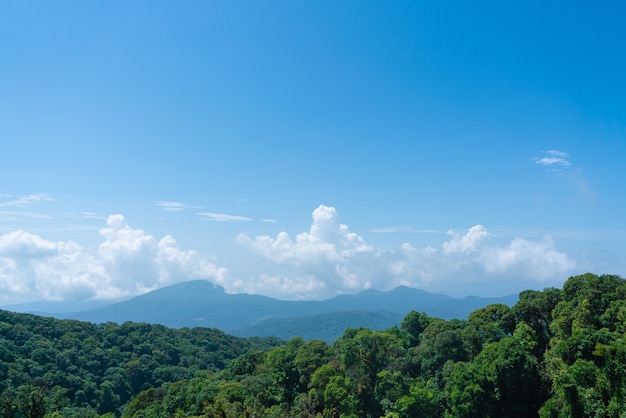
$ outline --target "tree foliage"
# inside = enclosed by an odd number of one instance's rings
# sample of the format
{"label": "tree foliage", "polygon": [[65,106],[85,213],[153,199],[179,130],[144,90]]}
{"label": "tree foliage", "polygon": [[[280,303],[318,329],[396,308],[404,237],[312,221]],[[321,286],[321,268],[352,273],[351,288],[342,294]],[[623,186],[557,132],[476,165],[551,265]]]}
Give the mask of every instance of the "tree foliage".
{"label": "tree foliage", "polygon": [[348,329],[332,346],[323,341],[295,338],[276,346],[276,341],[235,339],[213,330],[175,330],[143,324],[106,324],[101,326],[0,313],[0,371],[2,375],[1,416],[30,417],[48,413],[48,417],[95,416],[107,413],[126,418],[155,417],[301,417],[329,418],[368,417],[404,418],[413,417],[626,417],[626,281],[618,276],[585,274],[567,279],[562,289],[531,290],[522,292],[518,303],[510,308],[496,303],[474,311],[466,320],[445,321],[419,312],[410,312],[399,326],[383,331]]}
{"label": "tree foliage", "polygon": [[174,330],[163,326],[140,323],[125,323],[121,325],[110,323],[99,325],[70,320],[60,320],[38,316],[0,311],[0,416],[20,418],[40,417],[57,412],[63,416],[89,417],[109,414],[120,415],[122,407],[138,394],[149,388],[158,388],[169,383],[192,378],[200,370],[222,371],[229,361],[252,349],[266,349],[279,345],[278,339],[243,339],[227,335],[217,329],[199,328]]}

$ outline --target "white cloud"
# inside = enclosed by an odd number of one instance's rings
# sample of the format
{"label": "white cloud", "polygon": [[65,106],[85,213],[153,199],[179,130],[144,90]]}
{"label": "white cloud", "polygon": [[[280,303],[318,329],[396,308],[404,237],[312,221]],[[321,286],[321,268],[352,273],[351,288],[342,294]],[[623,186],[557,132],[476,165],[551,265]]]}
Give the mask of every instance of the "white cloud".
{"label": "white cloud", "polygon": [[544,151],[545,156],[540,158],[538,157],[534,159],[536,163],[548,167],[550,171],[569,180],[579,192],[587,203],[593,203],[596,199],[596,194],[586,179],[582,169],[572,169],[573,164],[568,160],[569,154],[565,152],[556,150]]}
{"label": "white cloud", "polygon": [[444,253],[460,253],[469,254],[478,250],[483,242],[489,237],[489,234],[485,228],[481,225],[477,225],[470,228],[467,234],[461,236],[450,232],[449,234],[454,236],[450,241],[442,243]]}
{"label": "white cloud", "polygon": [[490,247],[484,250],[481,260],[486,272],[500,274],[515,271],[524,276],[531,277],[541,281],[559,277],[563,278],[576,267],[576,262],[565,254],[557,250],[551,237],[547,236],[541,241],[530,241],[520,238],[515,238],[505,247]]}
{"label": "white cloud", "polygon": [[570,155],[566,152],[555,150],[549,150],[545,152],[546,154],[551,155],[556,157],[565,158],[566,158]]}
{"label": "white cloud", "polygon": [[199,208],[198,206],[194,206],[188,205],[184,203],[171,201],[156,201],[155,205],[165,211],[175,212],[182,211],[189,209]]}
{"label": "white cloud", "polygon": [[207,220],[211,221],[224,222],[252,221],[252,219],[247,217],[235,215],[207,212],[198,213],[198,215],[203,217]]}
{"label": "white cloud", "polygon": [[232,279],[218,284],[222,285],[230,293],[268,294],[271,296],[287,296],[291,299],[310,299],[313,297],[318,297],[327,293],[326,283],[313,275],[303,276],[275,275],[261,274],[258,278],[245,280],[237,279]]}
{"label": "white cloud", "polygon": [[280,232],[275,239],[265,235],[251,239],[245,234],[240,234],[237,239],[238,243],[260,254],[266,258],[279,263],[293,262],[312,265],[323,261],[336,262],[351,258],[360,253],[372,252],[373,248],[366,244],[363,238],[354,233],[348,232],[347,226],[337,222],[337,214],[335,208],[320,205],[313,213],[313,222],[309,231],[297,234],[294,242],[287,232]]}
{"label": "white cloud", "polygon": [[[299,233],[293,238],[285,231],[278,233],[275,238],[265,235],[252,238],[242,232],[236,240],[239,244],[273,263],[274,271],[260,274],[258,279],[239,281],[237,288],[251,291],[288,297],[301,297],[308,292],[308,297],[325,297],[340,293],[348,293],[368,288],[390,289],[400,285],[439,289],[452,288],[457,284],[472,280],[482,281],[495,280],[523,280],[536,284],[551,280],[564,280],[576,267],[576,262],[555,247],[553,240],[548,237],[540,241],[533,241],[517,238],[502,246],[491,243],[491,235],[483,225],[472,226],[465,234],[450,233],[451,239],[440,244],[440,250],[432,246],[417,249],[407,242],[397,250],[388,250],[375,247],[367,243],[363,237],[349,230],[347,226],[339,223],[336,209],[322,205],[313,212],[311,227],[308,232]],[[307,278],[310,288],[291,283],[286,277]]]}
{"label": "white cloud", "polygon": [[16,221],[23,218],[32,219],[43,219],[48,220],[55,219],[51,216],[39,213],[26,212],[20,211],[0,211],[0,222],[9,222]]}
{"label": "white cloud", "polygon": [[0,300],[28,300],[45,299],[52,300],[98,298],[112,298],[135,295],[161,286],[194,279],[205,279],[217,282],[227,282],[228,273],[226,269],[218,267],[207,258],[199,256],[196,252],[180,250],[170,235],[159,240],[141,230],[129,227],[121,214],[107,217],[107,227],[99,231],[104,239],[95,253],[90,253],[75,242],[69,241],[54,242],[21,230],[10,232],[0,236]]}
{"label": "white cloud", "polygon": [[84,211],[80,213],[83,218],[88,219],[103,220],[107,218],[105,215],[100,214],[93,212]]}
{"label": "white cloud", "polygon": [[568,160],[569,154],[565,152],[556,150],[550,150],[544,152],[545,156],[541,157],[537,157],[534,159],[536,163],[545,166],[549,167],[552,172],[561,173],[571,165],[570,161]]}
{"label": "white cloud", "polygon": [[136,295],[156,288],[191,279],[205,279],[222,286],[229,292],[259,293],[281,298],[298,299],[324,298],[343,293],[350,293],[369,288],[388,289],[403,285],[447,293],[459,293],[467,282],[513,282],[523,288],[557,284],[580,267],[577,262],[558,249],[550,236],[540,240],[514,238],[507,242],[497,242],[483,225],[474,225],[464,233],[451,233],[448,239],[422,248],[406,243],[394,250],[378,248],[340,222],[336,208],[321,205],[313,211],[310,230],[293,235],[283,230],[273,237],[266,235],[251,237],[242,232],[235,241],[266,261],[245,260],[256,270],[253,276],[232,278],[226,269],[216,266],[211,257],[180,249],[173,237],[168,235],[159,239],[141,230],[130,227],[122,215],[110,215],[100,233],[102,240],[96,250],[89,250],[72,241],[52,241],[23,230],[16,230],[0,235],[0,302],[43,299],[58,300],[65,299],[110,298]]}
{"label": "white cloud", "polygon": [[[339,223],[336,209],[322,205],[313,211],[313,221],[309,231],[297,234],[293,240],[287,232],[280,232],[275,239],[265,235],[252,238],[243,233],[238,236],[236,241],[241,245],[277,264],[288,265],[292,277],[308,277],[315,282],[325,283],[324,290],[331,293],[360,290],[372,286],[368,279],[379,268],[374,265],[369,265],[380,257],[377,250],[366,243],[362,237],[349,231],[347,226]],[[317,285],[313,287],[317,291],[323,289]],[[275,277],[275,274],[267,274],[268,277]],[[321,295],[318,293],[309,297]]]}
{"label": "white cloud", "polygon": [[[0,202],[0,206],[21,207],[26,207],[31,206],[35,204],[47,201],[54,201],[50,195],[43,193],[38,193],[40,194],[23,195],[15,198],[6,202]],[[3,195],[0,197],[11,197],[13,196],[7,195]]]}
{"label": "white cloud", "polygon": [[569,161],[559,157],[544,157],[537,160],[537,163],[543,165],[555,165],[568,166],[570,165]]}
{"label": "white cloud", "polygon": [[414,234],[442,234],[445,232],[429,229],[421,229],[409,227],[403,227],[391,226],[389,227],[373,228],[369,229],[369,233],[370,232],[381,234],[407,233]]}
{"label": "white cloud", "polygon": [[47,241],[36,235],[33,235],[21,230],[16,230],[0,236],[0,257],[9,257],[17,259],[30,258],[40,259],[53,254],[56,252],[57,245],[53,242]]}

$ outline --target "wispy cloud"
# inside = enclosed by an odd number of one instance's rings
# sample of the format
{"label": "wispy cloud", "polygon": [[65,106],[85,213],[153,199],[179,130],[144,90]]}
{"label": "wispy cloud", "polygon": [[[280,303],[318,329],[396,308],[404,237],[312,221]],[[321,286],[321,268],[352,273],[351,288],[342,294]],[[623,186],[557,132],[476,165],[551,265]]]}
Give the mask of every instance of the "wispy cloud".
{"label": "wispy cloud", "polygon": [[538,164],[547,167],[550,171],[571,181],[583,197],[588,203],[593,203],[596,197],[595,193],[584,176],[583,170],[579,167],[574,167],[569,159],[569,155],[567,152],[556,150],[543,151],[544,157],[537,157],[533,160]]}
{"label": "wispy cloud", "polygon": [[558,173],[563,173],[567,168],[571,166],[571,162],[568,160],[569,154],[565,152],[556,150],[550,150],[543,152],[544,156],[534,158],[536,163],[550,168],[551,171]]}
{"label": "wispy cloud", "polygon": [[80,213],[82,217],[88,219],[95,219],[100,220],[107,219],[107,216],[93,212],[84,211]]}
{"label": "wispy cloud", "polygon": [[549,150],[545,152],[547,153],[547,154],[562,158],[566,158],[569,157],[568,153],[566,152],[555,150]]}
{"label": "wispy cloud", "polygon": [[276,223],[277,221],[276,219],[264,218],[266,219],[262,219],[261,222],[268,223]]}
{"label": "wispy cloud", "polygon": [[200,206],[194,206],[179,202],[169,201],[156,201],[155,205],[165,211],[175,212],[178,211],[183,211],[189,209],[196,209]]}
{"label": "wispy cloud", "polygon": [[251,221],[252,219],[248,217],[219,213],[206,212],[202,212],[197,214],[202,217],[206,220],[220,222],[232,222],[247,221]]}
{"label": "wispy cloud", "polygon": [[402,227],[390,226],[392,227],[371,228],[368,232],[383,234],[403,233],[414,234],[446,234],[446,232],[435,230],[427,229],[423,229],[408,227]]}
{"label": "wispy cloud", "polygon": [[9,195],[2,195],[2,197],[8,197],[14,199],[4,202],[0,202],[0,206],[7,207],[26,207],[46,201],[53,201],[53,198],[48,194],[42,193],[36,194],[24,195],[16,197]]}
{"label": "wispy cloud", "polygon": [[29,212],[25,212],[19,211],[21,212],[11,211],[0,211],[0,222],[9,221],[13,221],[21,218],[40,219],[52,220],[54,217],[45,214]]}

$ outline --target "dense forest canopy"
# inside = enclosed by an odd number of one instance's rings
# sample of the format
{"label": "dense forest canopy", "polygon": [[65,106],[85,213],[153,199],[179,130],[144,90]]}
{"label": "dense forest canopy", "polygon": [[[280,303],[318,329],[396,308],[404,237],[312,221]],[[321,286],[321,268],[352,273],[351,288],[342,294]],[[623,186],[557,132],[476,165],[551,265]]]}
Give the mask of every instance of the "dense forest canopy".
{"label": "dense forest canopy", "polygon": [[280,340],[273,338],[239,338],[228,335],[216,329],[202,328],[169,329],[163,326],[129,322],[121,325],[110,323],[99,325],[71,320],[62,320],[32,315],[0,311],[0,417],[43,417],[45,412],[57,411],[64,416],[89,417],[107,413],[119,414],[119,409],[140,392],[151,387],[159,387],[165,383],[192,378],[199,371],[216,371],[224,369],[228,361],[250,350],[265,350],[279,345]]}
{"label": "dense forest canopy", "polygon": [[155,325],[129,323],[100,325],[0,312],[0,398],[3,417],[209,417],[492,417],[626,417],[626,281],[619,276],[586,274],[569,278],[561,289],[526,290],[513,307],[495,303],[475,311],[466,319],[441,320],[416,311],[407,314],[400,326],[381,331],[349,329],[333,345],[317,340],[242,339],[204,328],[174,330]]}

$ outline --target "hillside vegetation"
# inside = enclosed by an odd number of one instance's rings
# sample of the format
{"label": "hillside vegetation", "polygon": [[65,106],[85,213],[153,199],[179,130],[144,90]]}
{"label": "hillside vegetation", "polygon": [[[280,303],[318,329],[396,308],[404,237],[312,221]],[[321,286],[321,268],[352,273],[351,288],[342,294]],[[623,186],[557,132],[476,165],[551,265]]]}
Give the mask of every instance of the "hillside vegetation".
{"label": "hillside vegetation", "polygon": [[223,370],[228,361],[250,350],[267,349],[278,345],[280,340],[273,338],[260,338],[243,339],[228,335],[217,329],[201,328],[170,329],[160,325],[133,323],[96,325],[72,320],[61,320],[32,315],[0,311],[0,416],[4,418],[19,417],[43,417],[46,412],[60,412],[56,416],[91,417],[110,412],[119,414],[119,408],[143,390],[172,382],[192,378],[199,370],[214,371]]}
{"label": "hillside vegetation", "polygon": [[[568,279],[562,288],[522,292],[516,305],[493,304],[474,311],[467,320],[445,320],[411,311],[398,326],[382,331],[349,328],[332,346],[323,341],[295,338],[276,347],[274,340],[243,340],[205,329],[173,331],[163,327],[137,324],[95,326],[81,323],[2,313],[0,325],[3,417],[86,417],[106,414],[125,417],[387,417],[626,417],[626,281],[619,276],[586,274]],[[216,352],[229,353],[215,357]]]}

